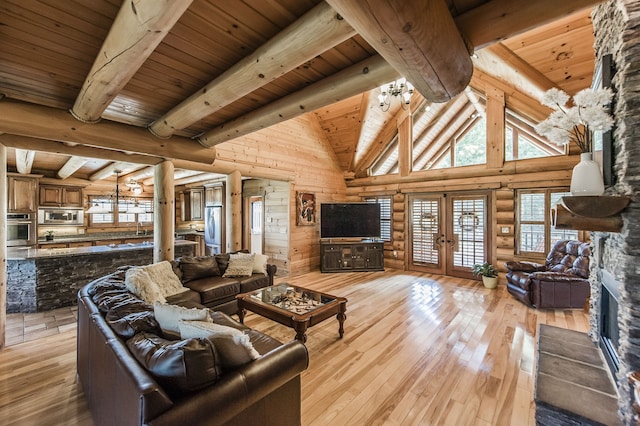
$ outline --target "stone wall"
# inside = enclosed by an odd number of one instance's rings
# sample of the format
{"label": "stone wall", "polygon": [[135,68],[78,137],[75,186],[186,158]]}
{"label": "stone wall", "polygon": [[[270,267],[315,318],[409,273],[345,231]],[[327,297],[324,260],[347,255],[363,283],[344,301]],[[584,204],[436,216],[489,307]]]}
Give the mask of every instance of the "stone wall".
{"label": "stone wall", "polygon": [[[618,374],[619,408],[624,424],[634,424],[630,389],[626,377],[629,372],[640,370],[640,204],[633,199],[640,188],[640,94],[640,3],[636,0],[612,0],[594,8],[593,18],[597,59],[610,52],[613,56],[613,61],[616,73],[613,80],[615,99],[613,108],[616,126],[614,130],[615,185],[607,190],[608,195],[630,195],[633,201],[622,214],[624,226],[621,233],[592,233],[592,239],[596,248],[596,260],[622,284],[618,321],[620,332],[620,370]],[[592,337],[597,340],[601,276],[596,262],[592,262],[592,288],[591,315]]]}
{"label": "stone wall", "polygon": [[[108,252],[89,253],[75,255],[43,257],[21,260],[7,260],[7,313],[14,313],[42,312],[62,307],[75,305],[77,293],[80,288],[97,278],[114,272],[119,266],[134,265],[144,265],[153,263],[153,246],[142,248]],[[194,245],[181,245],[176,247],[176,257],[193,255]]]}

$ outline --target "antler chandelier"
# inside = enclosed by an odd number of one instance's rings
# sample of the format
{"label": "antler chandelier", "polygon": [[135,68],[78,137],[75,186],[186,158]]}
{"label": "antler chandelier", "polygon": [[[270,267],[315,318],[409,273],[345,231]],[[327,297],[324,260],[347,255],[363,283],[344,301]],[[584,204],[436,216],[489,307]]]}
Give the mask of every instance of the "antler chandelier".
{"label": "antler chandelier", "polygon": [[404,78],[401,78],[397,80],[380,86],[380,93],[378,96],[379,104],[381,108],[385,112],[389,110],[392,100],[397,97],[399,98],[401,107],[406,110],[409,107],[414,90],[413,85]]}

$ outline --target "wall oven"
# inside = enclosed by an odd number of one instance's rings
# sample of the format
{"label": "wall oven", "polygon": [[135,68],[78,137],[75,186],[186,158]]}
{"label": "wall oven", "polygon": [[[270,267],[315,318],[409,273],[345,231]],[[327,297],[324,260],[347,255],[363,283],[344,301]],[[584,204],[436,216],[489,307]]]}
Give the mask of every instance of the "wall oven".
{"label": "wall oven", "polygon": [[29,213],[8,213],[7,216],[6,226],[7,244],[8,247],[21,246],[34,246],[37,242],[37,238],[36,221],[34,215]]}

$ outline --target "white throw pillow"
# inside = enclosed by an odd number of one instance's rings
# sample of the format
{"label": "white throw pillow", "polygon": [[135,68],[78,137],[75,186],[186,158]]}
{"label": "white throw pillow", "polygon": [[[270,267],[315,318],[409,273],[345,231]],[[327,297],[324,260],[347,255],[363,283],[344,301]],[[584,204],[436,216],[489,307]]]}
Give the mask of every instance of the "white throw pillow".
{"label": "white throw pillow", "polygon": [[161,262],[139,267],[148,273],[152,281],[157,284],[161,292],[165,298],[169,296],[174,295],[189,290],[188,288],[183,286],[180,280],[174,272],[170,262],[166,261],[161,261]]}
{"label": "white throw pillow", "polygon": [[255,255],[254,254],[240,253],[235,254],[231,254],[230,257],[227,269],[223,275],[223,277],[240,277],[251,276],[253,272],[254,259]]}
{"label": "white throw pillow", "polygon": [[140,268],[131,268],[126,272],[125,279],[125,285],[127,289],[148,303],[153,304],[157,302],[166,303],[166,300],[159,287],[151,278],[149,274],[144,270]]}
{"label": "white throw pillow", "polygon": [[156,302],[154,305],[154,314],[156,319],[163,331],[170,332],[179,333],[179,320],[212,321],[209,315],[209,310],[206,308],[187,308],[180,306]]}
{"label": "white throw pillow", "polygon": [[259,254],[255,254],[253,268],[252,272],[255,273],[261,273],[267,276],[267,272],[266,268],[268,259],[268,255]]}
{"label": "white throw pillow", "polygon": [[193,321],[183,320],[178,323],[181,339],[192,338],[207,338],[213,343],[220,358],[223,368],[232,369],[245,364],[260,357],[260,355],[253,346],[248,335],[237,329],[211,322]]}

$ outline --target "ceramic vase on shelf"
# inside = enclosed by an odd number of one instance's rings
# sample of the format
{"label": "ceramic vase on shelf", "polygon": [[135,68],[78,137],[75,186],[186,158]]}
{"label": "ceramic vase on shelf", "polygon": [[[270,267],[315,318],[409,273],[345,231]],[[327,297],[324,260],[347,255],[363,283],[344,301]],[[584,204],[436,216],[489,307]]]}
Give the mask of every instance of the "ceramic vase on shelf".
{"label": "ceramic vase on shelf", "polygon": [[592,155],[591,151],[586,153],[581,153],[581,160],[573,169],[570,191],[573,196],[598,196],[604,194],[604,186],[602,174],[599,164],[592,159]]}

